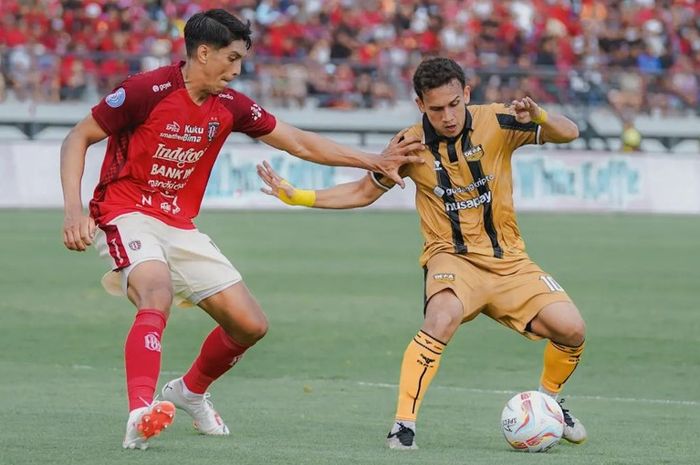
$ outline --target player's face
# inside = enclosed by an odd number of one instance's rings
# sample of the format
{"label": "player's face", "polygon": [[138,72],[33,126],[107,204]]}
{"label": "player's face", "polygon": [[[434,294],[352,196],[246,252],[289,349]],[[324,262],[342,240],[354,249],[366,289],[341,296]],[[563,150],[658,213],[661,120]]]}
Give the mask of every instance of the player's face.
{"label": "player's face", "polygon": [[242,64],[242,60],[247,54],[247,49],[243,40],[237,40],[225,47],[218,49],[209,48],[206,55],[206,59],[203,66],[208,88],[211,93],[217,94],[223,91],[233,79],[240,75]]}
{"label": "player's face", "polygon": [[463,89],[461,84],[457,79],[453,79],[451,82],[440,87],[424,92],[422,98],[416,98],[416,102],[421,112],[426,114],[431,124],[438,134],[447,137],[454,137],[458,135],[462,132],[465,123],[466,115],[466,110],[465,105],[470,101],[470,87],[466,85]]}

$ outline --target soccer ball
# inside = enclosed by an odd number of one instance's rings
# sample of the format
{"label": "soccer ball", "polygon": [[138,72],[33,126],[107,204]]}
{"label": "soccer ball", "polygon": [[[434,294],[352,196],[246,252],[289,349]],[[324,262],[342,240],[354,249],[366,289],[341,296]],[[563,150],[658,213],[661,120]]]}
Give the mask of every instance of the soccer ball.
{"label": "soccer ball", "polygon": [[519,451],[538,452],[544,452],[556,445],[562,437],[564,422],[562,410],[556,401],[548,395],[535,391],[527,391],[516,394],[509,400],[502,411],[501,420],[502,431],[506,440],[510,446]]}

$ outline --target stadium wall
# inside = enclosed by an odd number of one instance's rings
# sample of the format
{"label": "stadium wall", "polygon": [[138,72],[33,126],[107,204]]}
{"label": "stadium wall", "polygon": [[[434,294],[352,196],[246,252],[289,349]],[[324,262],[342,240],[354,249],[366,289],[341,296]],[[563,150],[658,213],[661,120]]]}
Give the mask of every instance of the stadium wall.
{"label": "stadium wall", "polygon": [[[590,212],[611,211],[700,214],[700,157],[656,154],[638,154],[626,155],[606,152],[542,150],[537,148],[522,148],[513,159],[514,193],[517,208],[524,211],[573,211]],[[297,186],[308,188],[321,188],[356,179],[364,174],[360,170],[319,166],[299,160],[263,145],[231,143],[225,146],[214,168],[205,198],[204,208],[265,209],[291,208],[260,192],[262,183],[256,175],[255,164],[267,159],[279,173]],[[0,208],[62,207],[62,198],[59,175],[59,142],[0,142]],[[87,203],[98,177],[105,146],[101,144],[89,150],[83,182],[83,200]],[[396,187],[370,208],[413,209],[413,186],[408,182],[405,192]]]}

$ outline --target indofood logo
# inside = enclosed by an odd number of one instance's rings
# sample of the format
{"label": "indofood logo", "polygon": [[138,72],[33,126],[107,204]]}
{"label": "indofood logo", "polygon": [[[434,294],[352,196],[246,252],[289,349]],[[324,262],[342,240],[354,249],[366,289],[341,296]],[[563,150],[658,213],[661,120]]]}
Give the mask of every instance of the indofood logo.
{"label": "indofood logo", "polygon": [[158,159],[171,161],[172,162],[176,162],[178,167],[181,168],[188,164],[196,163],[203,156],[205,151],[203,150],[196,151],[191,148],[185,150],[181,147],[171,149],[160,143],[153,157]]}

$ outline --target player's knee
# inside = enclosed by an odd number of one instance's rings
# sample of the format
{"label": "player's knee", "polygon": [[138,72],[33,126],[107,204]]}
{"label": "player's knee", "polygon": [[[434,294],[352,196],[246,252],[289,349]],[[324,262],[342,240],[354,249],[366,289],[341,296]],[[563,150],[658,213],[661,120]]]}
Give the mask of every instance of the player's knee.
{"label": "player's knee", "polygon": [[569,338],[571,343],[570,346],[574,347],[578,347],[583,343],[585,339],[586,331],[585,322],[580,318],[573,322],[572,327],[569,334]]}
{"label": "player's knee", "polygon": [[570,320],[566,323],[560,332],[557,342],[570,347],[578,347],[584,342],[586,330],[585,323],[581,317]]}
{"label": "player's knee", "polygon": [[249,339],[254,343],[263,338],[266,334],[269,327],[269,323],[265,314],[260,306],[256,301],[254,311],[251,311],[247,319],[247,331]]}
{"label": "player's knee", "polygon": [[265,336],[268,330],[269,326],[267,319],[263,314],[260,318],[257,318],[248,325],[248,336],[254,343],[261,339]]}
{"label": "player's knee", "polygon": [[173,294],[171,289],[163,286],[154,286],[141,289],[133,293],[134,297],[133,300],[139,308],[148,308],[157,309],[168,315],[173,301]]}
{"label": "player's knee", "polygon": [[430,299],[428,306],[423,327],[427,332],[435,337],[449,339],[462,322],[463,316],[462,304],[452,291],[447,290],[437,294]]}
{"label": "player's knee", "polygon": [[241,343],[248,345],[252,345],[254,344],[265,336],[269,328],[269,324],[267,319],[262,311],[255,313],[237,321],[229,328],[224,328],[230,336]]}
{"label": "player's knee", "polygon": [[432,327],[442,332],[456,329],[460,324],[462,315],[454,312],[444,311],[436,311],[426,318],[426,323]]}

